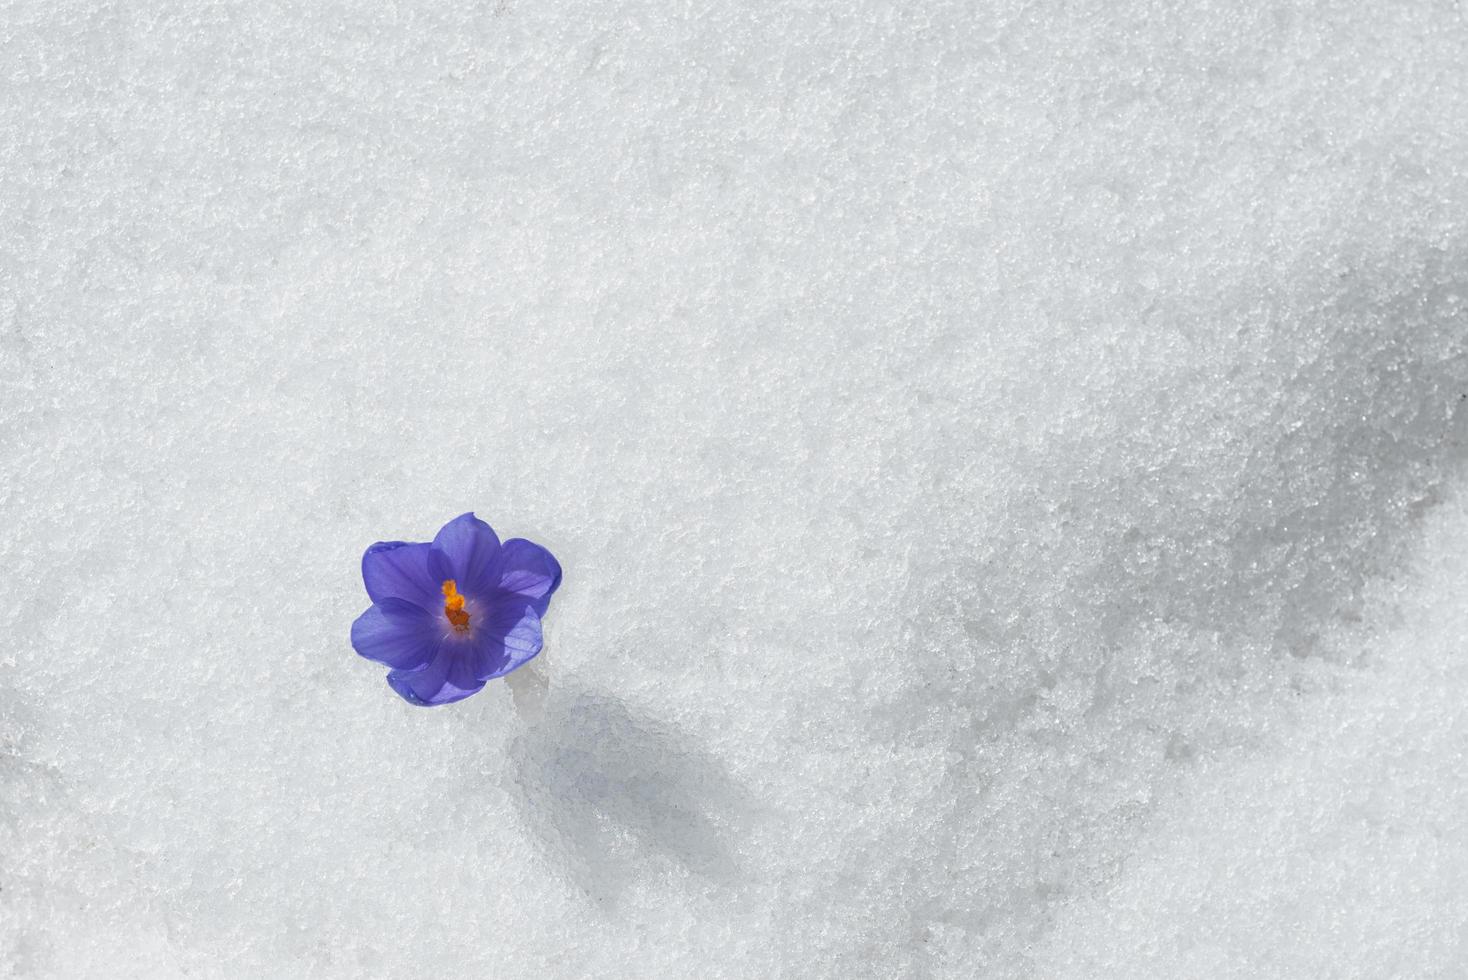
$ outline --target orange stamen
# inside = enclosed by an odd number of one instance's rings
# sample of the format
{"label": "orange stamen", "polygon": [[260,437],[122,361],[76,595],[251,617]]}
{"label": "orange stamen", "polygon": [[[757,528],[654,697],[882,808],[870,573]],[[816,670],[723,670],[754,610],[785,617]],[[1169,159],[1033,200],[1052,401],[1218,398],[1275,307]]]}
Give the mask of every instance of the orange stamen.
{"label": "orange stamen", "polygon": [[442,584],[442,591],[445,598],[445,615],[456,631],[464,632],[468,630],[469,626],[470,615],[464,611],[465,598],[458,593],[455,579],[447,579]]}

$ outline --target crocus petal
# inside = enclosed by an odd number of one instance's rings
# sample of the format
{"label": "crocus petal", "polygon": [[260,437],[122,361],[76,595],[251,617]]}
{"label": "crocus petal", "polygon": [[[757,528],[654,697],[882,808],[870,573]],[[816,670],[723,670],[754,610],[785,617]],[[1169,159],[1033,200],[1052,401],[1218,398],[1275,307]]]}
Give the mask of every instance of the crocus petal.
{"label": "crocus petal", "polygon": [[561,566],[546,548],[527,540],[516,538],[505,542],[500,553],[499,572],[499,588],[501,592],[512,594],[530,602],[538,615],[543,615],[550,597],[559,586],[562,576]]}
{"label": "crocus petal", "polygon": [[441,580],[435,580],[428,566],[431,547],[428,543],[378,542],[368,548],[362,559],[362,573],[367,592],[373,603],[391,597],[405,599],[429,611],[434,611],[442,607]]}
{"label": "crocus petal", "polygon": [[487,593],[497,583],[495,578],[501,546],[496,534],[488,524],[478,518],[471,512],[462,515],[447,523],[438,533],[433,542],[429,560],[429,568],[441,585],[443,579],[456,579],[458,592],[467,595],[481,595]]}
{"label": "crocus petal", "polygon": [[427,666],[434,657],[444,632],[441,618],[402,598],[386,597],[371,607],[354,621],[351,630],[351,644],[361,656],[399,670],[416,670]]}
{"label": "crocus petal", "polygon": [[450,641],[440,644],[437,654],[429,665],[417,671],[395,670],[387,674],[387,681],[394,691],[410,703],[419,706],[436,706],[461,700],[483,689],[485,681],[475,677],[475,659],[468,644]]}
{"label": "crocus petal", "polygon": [[481,679],[488,680],[505,675],[523,665],[540,653],[543,643],[541,620],[534,606],[513,596],[506,596],[493,606],[484,617],[482,628],[486,637],[477,654],[476,673]]}

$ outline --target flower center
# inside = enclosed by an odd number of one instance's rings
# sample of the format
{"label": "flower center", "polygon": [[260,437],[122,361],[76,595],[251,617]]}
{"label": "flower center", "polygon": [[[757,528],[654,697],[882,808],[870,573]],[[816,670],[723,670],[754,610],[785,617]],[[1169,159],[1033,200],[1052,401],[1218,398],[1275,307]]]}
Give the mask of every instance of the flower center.
{"label": "flower center", "polygon": [[442,591],[445,598],[445,615],[457,632],[467,632],[469,628],[470,614],[464,610],[465,599],[457,590],[456,581],[452,579],[442,581]]}

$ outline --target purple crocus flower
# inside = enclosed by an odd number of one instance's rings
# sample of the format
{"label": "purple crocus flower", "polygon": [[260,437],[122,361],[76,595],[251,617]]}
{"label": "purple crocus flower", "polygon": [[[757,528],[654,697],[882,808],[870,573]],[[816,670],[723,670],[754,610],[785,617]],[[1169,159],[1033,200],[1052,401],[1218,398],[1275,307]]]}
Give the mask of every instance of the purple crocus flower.
{"label": "purple crocus flower", "polygon": [[470,512],[447,522],[431,543],[381,542],[369,546],[362,560],[363,580],[373,605],[352,624],[351,641],[359,655],[390,667],[387,683],[407,701],[420,707],[452,703],[478,692],[488,680],[508,674],[536,656],[542,648],[541,618],[563,575],[557,561],[544,547],[520,538],[501,543],[492,528]]}

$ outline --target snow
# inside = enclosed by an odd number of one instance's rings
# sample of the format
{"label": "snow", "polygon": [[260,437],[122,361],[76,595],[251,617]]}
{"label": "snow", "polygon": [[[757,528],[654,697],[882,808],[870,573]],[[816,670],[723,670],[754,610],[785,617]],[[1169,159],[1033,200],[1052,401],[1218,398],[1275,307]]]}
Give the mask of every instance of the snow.
{"label": "snow", "polygon": [[1298,720],[1268,755],[1202,764],[1208,769],[1175,789],[1152,816],[1147,851],[1137,853],[1117,879],[1068,906],[1042,946],[1041,974],[1058,977],[1458,976],[1468,958],[1468,906],[1461,892],[1468,869],[1468,842],[1460,831],[1468,817],[1468,796],[1460,776],[1468,746],[1468,663],[1462,655],[1468,627],[1468,506],[1460,495],[1433,517],[1410,573],[1375,585],[1373,608],[1388,625],[1361,645],[1359,670],[1331,677],[1338,688],[1299,707]]}
{"label": "snow", "polygon": [[[650,977],[1451,976],[1464,959],[1464,609],[1468,423],[1468,17],[1461,4],[1060,2],[783,4],[123,4],[8,2],[0,19],[0,973],[21,977]],[[372,540],[421,539],[468,509],[553,549],[566,570],[535,671],[447,709],[410,708],[350,649],[346,630],[365,604],[357,563]]]}

